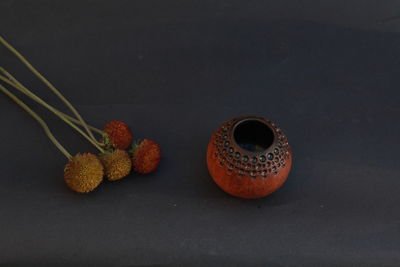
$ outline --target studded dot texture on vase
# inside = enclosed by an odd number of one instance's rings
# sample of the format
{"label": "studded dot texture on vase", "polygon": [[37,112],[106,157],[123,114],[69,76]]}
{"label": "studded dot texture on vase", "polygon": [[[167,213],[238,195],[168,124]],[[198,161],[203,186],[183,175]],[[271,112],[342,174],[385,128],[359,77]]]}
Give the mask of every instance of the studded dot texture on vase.
{"label": "studded dot texture on vase", "polygon": [[230,194],[242,198],[258,198],[266,196],[277,190],[286,180],[289,174],[292,163],[292,152],[286,136],[276,124],[265,118],[250,116],[244,116],[230,120],[221,125],[212,136],[208,146],[207,155],[207,163],[210,174],[215,182],[221,189]]}

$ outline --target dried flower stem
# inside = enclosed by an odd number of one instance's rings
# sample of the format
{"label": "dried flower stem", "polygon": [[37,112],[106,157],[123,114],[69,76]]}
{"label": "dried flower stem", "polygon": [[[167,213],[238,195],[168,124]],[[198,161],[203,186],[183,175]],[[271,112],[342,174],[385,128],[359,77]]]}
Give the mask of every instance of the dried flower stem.
{"label": "dried flower stem", "polygon": [[[22,86],[22,88],[19,86],[20,82],[7,71],[2,67],[0,67],[0,72],[4,72],[3,73],[9,80],[9,81],[15,83],[12,85],[15,89],[15,85],[21,88],[17,89],[16,87],[17,90],[22,89],[24,94],[33,99],[32,94],[34,94],[33,92],[28,89],[24,86]],[[76,124],[83,126],[81,122],[77,119],[68,115],[57,109],[53,107],[51,108],[56,111],[57,111],[58,115],[60,115],[75,123]],[[105,132],[95,127],[88,124],[86,125],[93,131],[101,135],[103,135],[104,133]],[[0,78],[0,79],[4,81],[4,76],[3,78]],[[6,82],[8,83],[8,81],[5,81]],[[2,77],[1,74],[0,77]]]}
{"label": "dried flower stem", "polygon": [[78,127],[64,116],[57,110],[48,104],[35,94],[28,89],[18,81],[9,73],[4,69],[0,67],[0,71],[4,73],[8,78],[8,79],[0,74],[0,80],[8,84],[24,94],[31,98],[36,102],[42,105],[52,112],[69,125],[77,131],[86,139],[94,145],[100,152],[104,153],[104,150],[91,138],[86,134]]}
{"label": "dried flower stem", "polygon": [[[64,117],[70,121],[74,123],[82,126],[82,123],[78,120],[54,108],[58,113],[60,115]],[[86,125],[93,131],[101,135],[105,134],[103,133],[105,132],[101,130],[88,124]],[[102,145],[104,144],[100,143],[98,144]]]}
{"label": "dried flower stem", "polygon": [[43,76],[30,64],[28,60],[27,60],[12,46],[2,37],[0,35],[0,43],[1,43],[11,52],[18,58],[20,59],[22,63],[38,77],[56,96],[67,106],[81,123],[82,125],[93,141],[98,142],[89,128],[86,123],[78,112],[73,106],[55,87]]}
{"label": "dried flower stem", "polygon": [[4,86],[0,85],[0,90],[9,97],[17,104],[22,108],[34,118],[37,120],[44,130],[46,134],[53,143],[68,159],[72,159],[72,157],[70,153],[61,145],[51,132],[49,128],[43,119],[36,113],[17,97],[13,94],[7,89]]}

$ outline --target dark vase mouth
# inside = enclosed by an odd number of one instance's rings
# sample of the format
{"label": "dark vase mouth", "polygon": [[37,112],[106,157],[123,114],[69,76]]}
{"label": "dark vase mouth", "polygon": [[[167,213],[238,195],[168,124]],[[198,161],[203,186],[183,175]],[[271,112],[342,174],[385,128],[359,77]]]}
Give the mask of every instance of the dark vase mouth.
{"label": "dark vase mouth", "polygon": [[257,153],[264,152],[270,148],[274,141],[274,132],[272,128],[264,121],[259,119],[253,118],[249,118],[238,122],[235,126],[233,130],[233,138],[237,146],[246,151],[253,153]]}

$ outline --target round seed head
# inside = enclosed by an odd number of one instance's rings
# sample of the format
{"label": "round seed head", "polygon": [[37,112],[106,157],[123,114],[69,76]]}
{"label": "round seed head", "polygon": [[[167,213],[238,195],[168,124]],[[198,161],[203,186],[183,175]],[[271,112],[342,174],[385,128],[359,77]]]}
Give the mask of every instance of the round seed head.
{"label": "round seed head", "polygon": [[114,148],[125,150],[126,149],[131,145],[133,138],[132,132],[126,123],[120,121],[116,121],[115,120],[108,122],[104,127],[105,136],[104,137],[106,145],[108,143]]}
{"label": "round seed head", "polygon": [[90,192],[96,188],[101,182],[103,178],[104,173],[103,166],[97,156],[88,152],[83,154],[78,154],[71,159],[69,161],[66,165],[64,171],[64,180],[68,187],[72,190],[79,193],[86,193]]}
{"label": "round seed head", "polygon": [[139,173],[146,174],[154,171],[158,166],[160,161],[161,155],[160,147],[157,143],[149,139],[145,139],[135,146],[133,150],[132,163],[134,170]]}
{"label": "round seed head", "polygon": [[107,152],[101,155],[100,159],[104,167],[105,174],[108,180],[113,181],[118,180],[127,176],[131,172],[132,164],[129,154],[124,150],[117,149],[111,152]]}

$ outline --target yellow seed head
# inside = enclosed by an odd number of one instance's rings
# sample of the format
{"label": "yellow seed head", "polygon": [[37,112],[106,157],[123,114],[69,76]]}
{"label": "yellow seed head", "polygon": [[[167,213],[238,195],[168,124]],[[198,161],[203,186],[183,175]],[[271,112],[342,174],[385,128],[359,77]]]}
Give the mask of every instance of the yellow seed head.
{"label": "yellow seed head", "polygon": [[103,179],[104,173],[104,169],[99,159],[96,155],[89,153],[82,154],[78,154],[69,161],[66,166],[64,170],[64,178],[65,182],[69,188],[76,192],[82,193],[86,193],[90,192],[96,188],[100,184]]}
{"label": "yellow seed head", "polygon": [[113,181],[121,179],[127,176],[131,171],[132,165],[130,157],[128,153],[124,150],[117,149],[112,152],[108,153],[104,153],[100,158],[103,165],[105,169],[105,173],[108,180]]}

